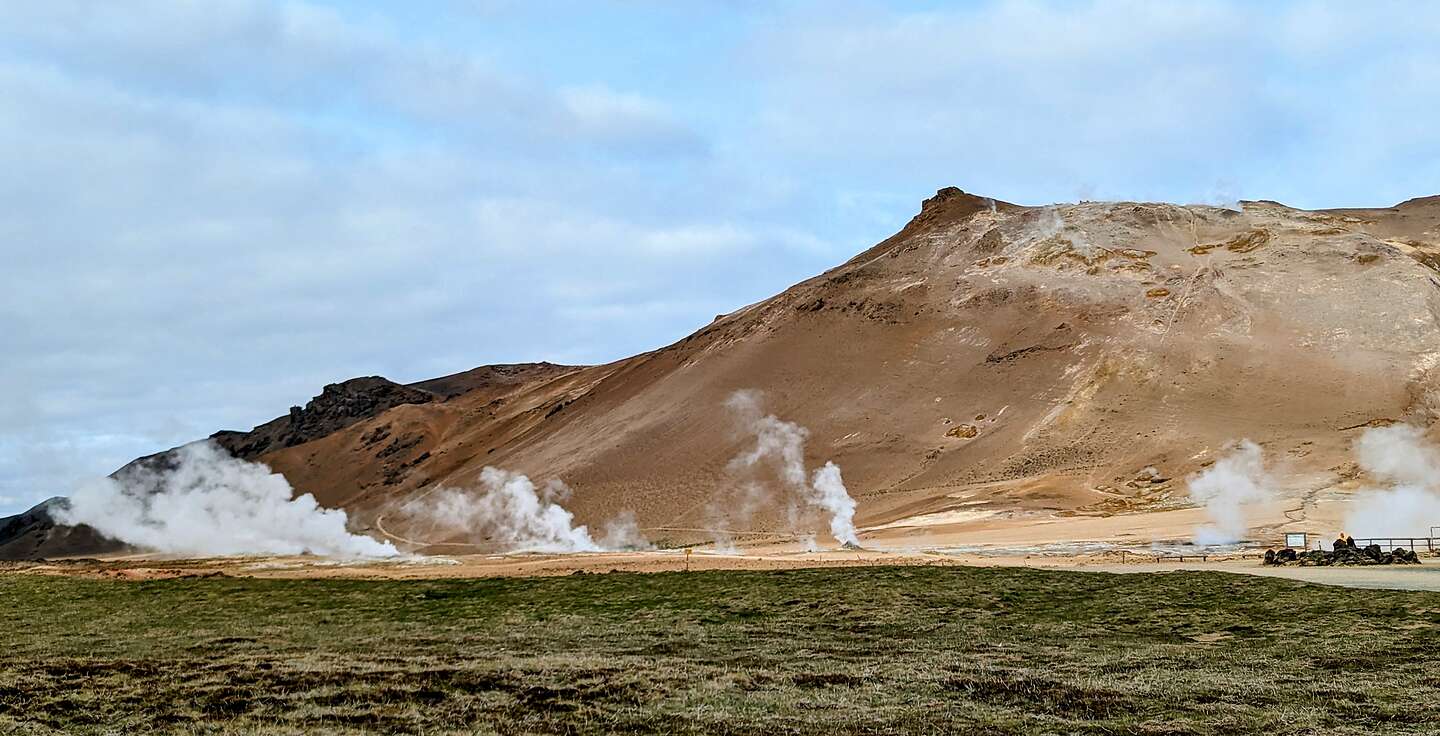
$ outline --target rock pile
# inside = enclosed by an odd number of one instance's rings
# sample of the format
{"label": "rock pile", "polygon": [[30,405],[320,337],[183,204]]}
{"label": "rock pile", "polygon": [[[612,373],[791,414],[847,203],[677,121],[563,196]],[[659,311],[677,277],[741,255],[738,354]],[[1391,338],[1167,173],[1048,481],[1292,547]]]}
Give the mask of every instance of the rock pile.
{"label": "rock pile", "polygon": [[1300,551],[1290,548],[1266,551],[1263,563],[1267,565],[1319,566],[1344,565],[1365,565],[1420,564],[1419,555],[1414,551],[1399,547],[1395,548],[1389,552],[1384,552],[1379,545],[1370,545],[1361,549],[1351,544],[1337,543],[1332,551],[1316,550]]}

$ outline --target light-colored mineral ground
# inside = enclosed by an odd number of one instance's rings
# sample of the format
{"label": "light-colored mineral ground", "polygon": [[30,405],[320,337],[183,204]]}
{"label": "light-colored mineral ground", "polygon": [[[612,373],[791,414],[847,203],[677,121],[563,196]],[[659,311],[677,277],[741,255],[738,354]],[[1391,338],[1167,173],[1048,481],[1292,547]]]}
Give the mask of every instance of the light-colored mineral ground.
{"label": "light-colored mineral ground", "polygon": [[337,578],[410,580],[624,573],[697,572],[712,570],[769,570],[887,565],[968,566],[1012,566],[1110,573],[1163,573],[1205,571],[1277,577],[1326,585],[1440,591],[1440,553],[1420,544],[1422,565],[1347,567],[1274,567],[1261,564],[1262,548],[1242,546],[1220,549],[1199,549],[1182,543],[1141,545],[1069,540],[1054,535],[1046,540],[963,548],[919,545],[944,539],[912,540],[916,547],[886,546],[877,536],[865,540],[872,548],[811,550],[793,541],[756,543],[725,554],[706,547],[628,552],[418,555],[389,560],[350,561],[308,557],[233,557],[186,559],[157,554],[117,555],[106,558],[0,563],[0,573],[70,575],[126,581],[217,575],[265,578]]}

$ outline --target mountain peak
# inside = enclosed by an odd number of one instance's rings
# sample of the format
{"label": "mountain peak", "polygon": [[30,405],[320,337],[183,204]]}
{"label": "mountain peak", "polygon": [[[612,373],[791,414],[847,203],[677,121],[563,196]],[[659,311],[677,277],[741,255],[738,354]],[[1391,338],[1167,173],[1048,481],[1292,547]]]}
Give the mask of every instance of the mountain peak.
{"label": "mountain peak", "polygon": [[901,234],[909,234],[919,229],[947,225],[969,217],[981,211],[1005,211],[1021,209],[1015,205],[988,197],[968,193],[958,187],[948,186],[938,190],[934,196],[923,200],[920,211],[907,225]]}

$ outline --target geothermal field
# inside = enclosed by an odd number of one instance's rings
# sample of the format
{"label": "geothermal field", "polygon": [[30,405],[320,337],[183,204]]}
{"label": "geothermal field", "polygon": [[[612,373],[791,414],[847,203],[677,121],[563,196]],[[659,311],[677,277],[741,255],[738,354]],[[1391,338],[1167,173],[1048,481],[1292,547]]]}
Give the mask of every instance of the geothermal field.
{"label": "geothermal field", "polygon": [[307,404],[248,431],[217,431],[212,437],[138,460],[0,525],[0,556],[17,560],[109,554],[314,555],[347,559],[547,553],[650,552],[732,556],[741,551],[978,554],[1018,557],[1239,554],[1289,546],[1328,548],[1341,535],[1429,552],[1440,527],[1440,448],[1429,428],[1439,414],[1440,198],[1414,199],[1389,208],[1305,211],[1266,201],[1221,207],[1121,202],[1022,207],[948,188],[940,190],[900,232],[840,265],[774,296],[724,315],[672,345],[602,366],[496,365],[406,385],[371,376],[328,385]]}
{"label": "geothermal field", "polygon": [[328,385],[306,405],[248,431],[226,431],[131,463],[0,524],[0,581],[10,639],[0,659],[0,730],[19,733],[932,733],[960,724],[981,733],[1434,733],[1440,722],[1440,443],[1440,197],[1385,208],[1306,211],[1263,200],[1220,207],[1119,201],[1025,207],[942,188],[900,232],[829,271],[716,319],[675,344],[606,365],[492,365],[405,386],[373,375]]}

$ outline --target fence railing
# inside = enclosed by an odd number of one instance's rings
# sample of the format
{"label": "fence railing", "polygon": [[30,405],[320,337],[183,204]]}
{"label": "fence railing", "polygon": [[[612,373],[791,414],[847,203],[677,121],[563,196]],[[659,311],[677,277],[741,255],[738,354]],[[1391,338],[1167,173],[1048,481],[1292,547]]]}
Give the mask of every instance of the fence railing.
{"label": "fence railing", "polygon": [[1132,559],[1139,561],[1151,560],[1155,562],[1172,561],[1184,562],[1188,559],[1192,561],[1198,560],[1204,562],[1208,561],[1208,557],[1213,555],[1206,553],[1189,554],[1189,555],[1175,553],[1153,552],[1149,553],[1119,549],[1122,564]]}
{"label": "fence railing", "polygon": [[1355,538],[1356,547],[1365,547],[1376,543],[1388,551],[1396,547],[1403,547],[1412,551],[1418,551],[1421,547],[1416,545],[1420,545],[1427,550],[1433,552],[1440,548],[1440,538],[1434,537],[1392,537],[1388,538]]}
{"label": "fence railing", "polygon": [[[1214,556],[1220,559],[1262,559],[1265,555],[1254,552],[1208,553],[1183,554],[1172,552],[1146,552],[1131,550],[1120,550],[1121,563],[1133,561],[1173,562],[1199,561],[1207,563],[1209,557]],[[1402,547],[1415,552],[1428,551],[1432,553],[1440,553],[1440,537],[1405,537],[1355,538],[1355,544],[1359,549],[1375,544],[1380,545],[1384,551],[1388,552],[1397,547]],[[1331,545],[1327,542],[1324,547],[1327,551]]]}

